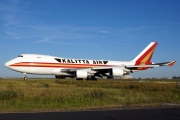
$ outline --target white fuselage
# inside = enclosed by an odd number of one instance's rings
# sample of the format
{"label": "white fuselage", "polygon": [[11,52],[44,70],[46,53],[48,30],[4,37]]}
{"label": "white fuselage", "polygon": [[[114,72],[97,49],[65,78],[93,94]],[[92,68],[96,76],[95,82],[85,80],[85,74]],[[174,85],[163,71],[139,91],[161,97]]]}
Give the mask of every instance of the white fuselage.
{"label": "white fuselage", "polygon": [[95,68],[100,68],[119,67],[127,65],[133,65],[136,63],[132,61],[130,62],[114,61],[100,60],[96,60],[78,59],[71,59],[63,58],[52,56],[45,55],[31,54],[22,54],[16,58],[7,62],[5,65],[9,68],[16,71],[24,73],[37,74],[56,75],[63,75],[69,74],[64,72],[63,73],[63,69],[85,69],[89,71],[90,73],[92,68],[97,69]]}

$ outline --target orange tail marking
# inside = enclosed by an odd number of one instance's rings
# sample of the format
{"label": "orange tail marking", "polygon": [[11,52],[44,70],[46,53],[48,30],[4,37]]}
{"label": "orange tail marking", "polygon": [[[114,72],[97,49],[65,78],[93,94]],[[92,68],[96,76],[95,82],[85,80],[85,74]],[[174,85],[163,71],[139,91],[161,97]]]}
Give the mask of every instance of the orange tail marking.
{"label": "orange tail marking", "polygon": [[136,59],[136,64],[135,65],[152,64],[151,63],[151,59],[156,47],[158,43],[157,42],[153,42],[149,44],[138,56],[139,57],[134,58]]}

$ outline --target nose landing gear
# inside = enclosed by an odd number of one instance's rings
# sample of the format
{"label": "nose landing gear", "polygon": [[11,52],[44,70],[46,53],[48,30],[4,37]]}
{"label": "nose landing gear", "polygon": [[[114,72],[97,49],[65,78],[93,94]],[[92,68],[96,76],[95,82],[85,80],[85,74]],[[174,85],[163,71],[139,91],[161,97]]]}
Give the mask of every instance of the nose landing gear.
{"label": "nose landing gear", "polygon": [[26,73],[23,73],[24,76],[23,79],[26,80],[28,79],[26,75]]}

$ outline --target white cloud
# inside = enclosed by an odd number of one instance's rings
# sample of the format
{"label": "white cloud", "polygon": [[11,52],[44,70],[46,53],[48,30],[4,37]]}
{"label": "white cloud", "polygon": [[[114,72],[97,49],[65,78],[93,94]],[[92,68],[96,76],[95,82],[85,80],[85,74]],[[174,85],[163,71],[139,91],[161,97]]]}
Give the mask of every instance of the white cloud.
{"label": "white cloud", "polygon": [[135,32],[140,31],[151,28],[153,27],[138,26],[136,27],[130,27],[122,28],[120,31],[120,33],[131,32]]}
{"label": "white cloud", "polygon": [[10,36],[15,39],[21,39],[22,38],[21,35],[17,34],[19,33],[7,31],[6,32],[5,31],[6,35]]}
{"label": "white cloud", "polygon": [[104,30],[100,30],[100,33],[109,34],[111,32]]}
{"label": "white cloud", "polygon": [[[87,26],[89,27],[81,26],[77,26],[65,25],[59,24],[55,26],[46,24],[36,24],[39,22],[35,21],[38,19],[34,19],[34,20],[33,24],[29,18],[34,18],[32,15],[36,14],[36,12],[26,11],[26,6],[22,6],[20,5],[25,4],[24,1],[18,0],[11,0],[8,2],[4,3],[0,2],[0,7],[3,6],[0,10],[2,19],[1,23],[3,27],[2,29],[4,33],[7,37],[12,38],[9,40],[15,40],[19,39],[29,41],[33,43],[41,43],[48,44],[46,43],[57,44],[66,44],[80,46],[89,46],[100,47],[94,43],[88,42],[94,39],[103,38],[103,36],[98,34],[100,33],[98,32],[105,34],[111,33],[107,30],[102,30],[102,28],[96,27],[97,26],[93,27]],[[28,17],[23,15],[28,14],[26,13],[31,13]],[[26,4],[27,5],[31,3]]]}

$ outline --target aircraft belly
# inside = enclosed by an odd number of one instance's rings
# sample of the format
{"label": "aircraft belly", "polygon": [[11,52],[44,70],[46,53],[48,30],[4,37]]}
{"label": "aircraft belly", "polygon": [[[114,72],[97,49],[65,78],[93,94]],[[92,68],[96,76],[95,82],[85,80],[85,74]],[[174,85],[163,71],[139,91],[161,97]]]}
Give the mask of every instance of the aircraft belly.
{"label": "aircraft belly", "polygon": [[15,71],[26,73],[29,73],[29,67],[24,68],[26,67],[11,67],[9,68]]}
{"label": "aircraft belly", "polygon": [[26,73],[37,74],[44,74],[47,75],[45,74],[50,75],[51,74],[52,68],[48,68],[34,67],[30,67],[28,72]]}

